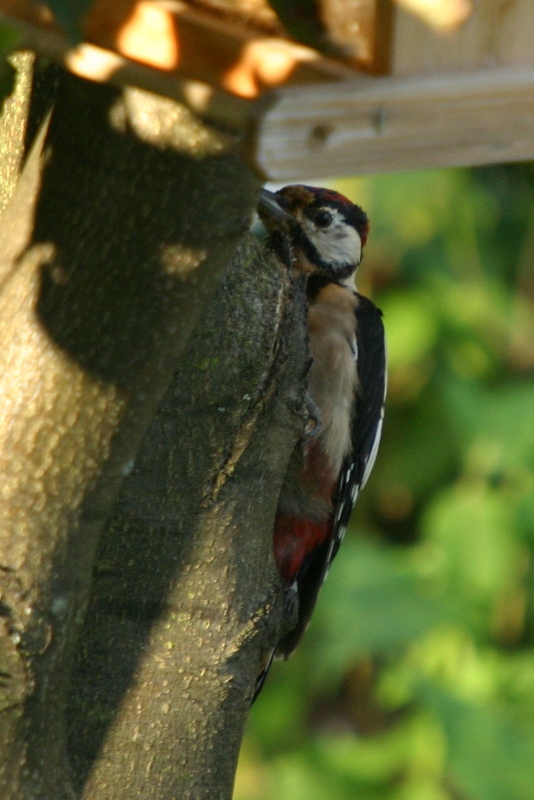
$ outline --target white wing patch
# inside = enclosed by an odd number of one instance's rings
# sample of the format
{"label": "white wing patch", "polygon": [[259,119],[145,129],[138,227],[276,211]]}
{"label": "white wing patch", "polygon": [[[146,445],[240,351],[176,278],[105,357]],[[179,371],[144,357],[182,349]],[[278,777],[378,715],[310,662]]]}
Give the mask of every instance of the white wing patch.
{"label": "white wing patch", "polygon": [[[387,394],[387,385],[388,381],[387,368],[384,373],[384,389],[383,402],[375,436],[369,457],[365,467],[365,469],[360,488],[365,486],[373,468],[375,463],[381,439],[384,419],[385,407],[385,402]],[[385,347],[385,359],[387,365],[387,351]]]}
{"label": "white wing patch", "polygon": [[383,425],[384,413],[384,407],[382,407],[381,416],[377,426],[375,437],[373,443],[365,468],[360,487],[362,489],[364,488],[370,475],[375,463],[380,443]]}

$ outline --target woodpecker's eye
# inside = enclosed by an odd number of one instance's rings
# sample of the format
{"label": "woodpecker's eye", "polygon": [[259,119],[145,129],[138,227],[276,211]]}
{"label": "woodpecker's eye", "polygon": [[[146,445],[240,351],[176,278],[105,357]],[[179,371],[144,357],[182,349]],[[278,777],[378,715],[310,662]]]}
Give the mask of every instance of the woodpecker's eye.
{"label": "woodpecker's eye", "polygon": [[333,219],[332,214],[327,210],[323,209],[318,211],[315,216],[314,221],[317,226],[324,228],[328,227],[331,223]]}

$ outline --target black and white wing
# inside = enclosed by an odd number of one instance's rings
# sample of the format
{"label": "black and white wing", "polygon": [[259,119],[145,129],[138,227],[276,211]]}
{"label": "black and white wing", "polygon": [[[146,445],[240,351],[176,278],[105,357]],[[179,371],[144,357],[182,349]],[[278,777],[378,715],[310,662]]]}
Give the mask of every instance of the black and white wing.
{"label": "black and white wing", "polygon": [[330,564],[337,552],[344,535],[353,507],[360,491],[366,484],[375,462],[382,431],[387,383],[385,336],[381,311],[367,298],[358,294],[356,342],[355,354],[359,383],[359,389],[355,401],[352,429],[352,451],[346,458],[341,471],[333,501],[335,511],[332,540],[328,560]]}

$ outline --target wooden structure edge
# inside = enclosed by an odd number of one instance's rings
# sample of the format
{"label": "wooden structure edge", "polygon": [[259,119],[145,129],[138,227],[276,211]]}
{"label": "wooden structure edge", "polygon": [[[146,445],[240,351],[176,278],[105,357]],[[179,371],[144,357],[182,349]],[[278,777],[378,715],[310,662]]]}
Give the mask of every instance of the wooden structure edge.
{"label": "wooden structure edge", "polygon": [[347,68],[343,74],[353,76],[342,81],[315,52],[286,43],[296,56],[297,80],[305,81],[298,86],[287,84],[263,93],[258,99],[246,99],[176,70],[159,68],[125,56],[115,50],[85,43],[74,48],[56,27],[6,14],[6,0],[0,0],[0,17],[18,33],[20,48],[27,48],[56,61],[80,76],[92,80],[138,87],[187,104],[194,111],[236,132],[254,124],[255,149],[250,156],[270,180],[286,181],[408,169],[471,165],[534,159],[534,65],[500,66],[407,77],[372,77]]}
{"label": "wooden structure edge", "polygon": [[262,118],[257,146],[259,164],[271,179],[283,181],[426,168],[474,165],[534,159],[534,66],[497,67],[455,73],[398,78],[392,77],[363,77],[358,80],[278,90],[277,100]]}

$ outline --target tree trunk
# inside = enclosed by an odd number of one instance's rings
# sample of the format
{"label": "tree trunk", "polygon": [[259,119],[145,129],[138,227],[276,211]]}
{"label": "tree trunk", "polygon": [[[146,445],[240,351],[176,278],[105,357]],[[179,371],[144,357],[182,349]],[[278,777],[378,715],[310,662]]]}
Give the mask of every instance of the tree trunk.
{"label": "tree trunk", "polygon": [[[299,431],[299,380],[305,360],[299,301],[281,266],[265,260],[255,242],[244,244],[196,336],[184,354],[189,337],[220,280],[220,274],[246,231],[260,182],[238,153],[235,138],[205,125],[178,104],[130,88],[121,92],[61,75],[53,114],[46,116],[0,223],[0,351],[1,355],[0,458],[3,475],[0,510],[1,658],[0,796],[6,800],[71,798],[75,794],[68,764],[65,727],[69,672],[86,604],[90,606],[79,642],[76,673],[68,717],[76,787],[87,798],[153,797],[230,798],[237,751],[259,657],[280,622],[283,602],[270,553],[271,524],[281,475]],[[89,599],[96,548],[105,520],[109,519],[98,553],[94,588]],[[36,93],[52,94],[53,78],[45,74]]]}

